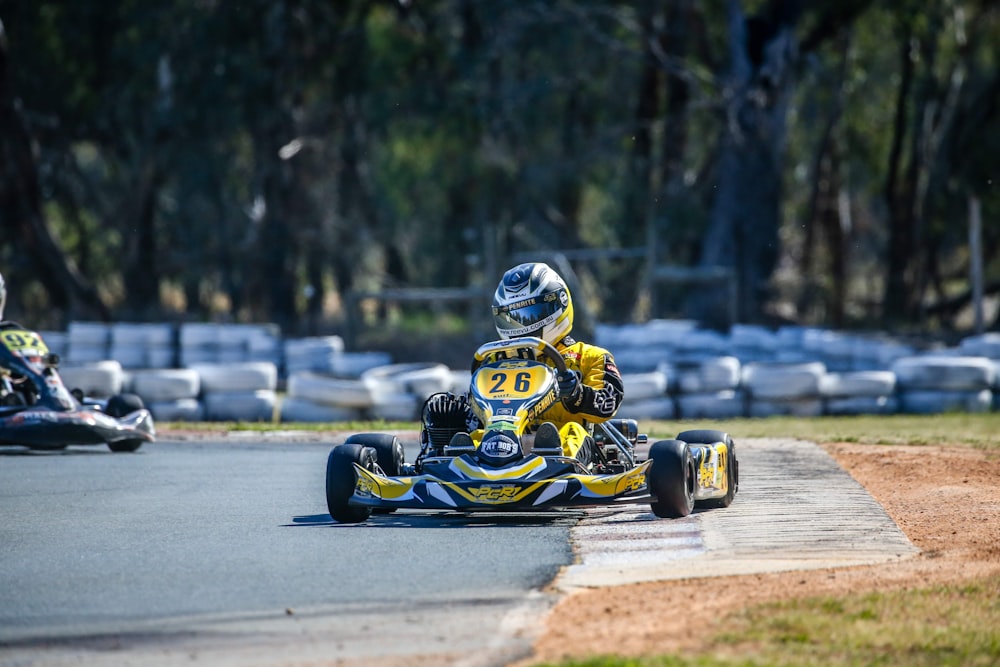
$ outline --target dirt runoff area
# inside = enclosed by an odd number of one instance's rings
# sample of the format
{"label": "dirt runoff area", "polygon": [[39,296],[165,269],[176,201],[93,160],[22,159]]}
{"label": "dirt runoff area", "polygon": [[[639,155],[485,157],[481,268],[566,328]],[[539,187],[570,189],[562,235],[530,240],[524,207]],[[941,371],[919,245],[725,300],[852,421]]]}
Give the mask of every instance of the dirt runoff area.
{"label": "dirt runoff area", "polygon": [[546,620],[531,659],[517,663],[521,666],[603,654],[614,646],[614,654],[626,657],[704,650],[724,616],[745,607],[793,598],[927,587],[1000,574],[1000,454],[962,447],[837,444],[823,446],[868,491],[921,551],[917,556],[893,564],[648,583],[577,591],[560,601]]}

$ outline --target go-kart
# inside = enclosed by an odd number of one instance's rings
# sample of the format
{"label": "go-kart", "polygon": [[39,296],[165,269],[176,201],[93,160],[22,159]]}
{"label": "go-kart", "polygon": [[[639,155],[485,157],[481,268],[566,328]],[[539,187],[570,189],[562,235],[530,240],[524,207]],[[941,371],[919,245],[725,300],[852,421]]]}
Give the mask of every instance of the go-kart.
{"label": "go-kart", "polygon": [[155,428],[149,411],[144,408],[141,398],[133,394],[118,394],[104,401],[85,398],[81,392],[73,393],[66,388],[58,371],[59,357],[49,351],[39,333],[18,328],[0,329],[0,445],[18,445],[41,450],[59,450],[71,445],[106,444],[114,452],[132,452],[155,438]]}
{"label": "go-kart", "polygon": [[[589,461],[565,456],[560,448],[536,448],[527,427],[558,399],[557,373],[566,370],[564,359],[553,346],[536,337],[488,342],[475,352],[475,364],[468,395],[438,394],[427,399],[421,414],[420,451],[413,464],[404,463],[404,449],[396,434],[366,433],[352,435],[329,452],[326,471],[326,501],[332,518],[341,523],[362,523],[374,513],[389,513],[399,509],[473,511],[536,510],[648,502],[656,517],[677,518],[690,514],[696,506],[727,507],[738,490],[738,464],[732,437],[719,430],[693,430],[648,446],[648,440],[633,419],[614,419],[596,426]],[[468,436],[469,407],[483,428],[478,443]]]}

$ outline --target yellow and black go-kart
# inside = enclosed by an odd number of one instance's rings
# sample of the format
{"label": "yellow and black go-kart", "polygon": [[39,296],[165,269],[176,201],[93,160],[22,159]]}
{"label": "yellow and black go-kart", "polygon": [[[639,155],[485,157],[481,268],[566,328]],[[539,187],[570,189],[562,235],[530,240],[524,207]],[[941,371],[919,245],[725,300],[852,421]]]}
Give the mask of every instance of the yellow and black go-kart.
{"label": "yellow and black go-kart", "polygon": [[[557,373],[566,369],[563,358],[553,346],[536,337],[488,342],[474,353],[478,366],[472,376],[468,395],[436,394],[423,405],[419,455],[412,464],[405,463],[403,445],[394,434],[366,433],[353,435],[329,453],[326,474],[327,503],[332,518],[341,523],[363,522],[373,514],[398,510],[521,511],[647,502],[658,517],[675,518],[689,515],[696,505],[724,508],[731,503],[738,489],[738,464],[732,437],[719,430],[693,430],[648,446],[634,419],[615,419],[596,426],[590,461],[564,456],[560,448],[537,448],[526,427],[558,399]],[[481,438],[469,437],[470,407],[481,426]]]}
{"label": "yellow and black go-kart", "polygon": [[155,430],[152,417],[139,396],[132,394],[118,394],[105,401],[86,399],[82,393],[73,394],[65,386],[58,371],[58,356],[51,353],[37,332],[10,327],[0,331],[0,445],[15,445],[44,450],[59,450],[71,445],[106,444],[113,452],[134,452],[144,443],[154,440]]}

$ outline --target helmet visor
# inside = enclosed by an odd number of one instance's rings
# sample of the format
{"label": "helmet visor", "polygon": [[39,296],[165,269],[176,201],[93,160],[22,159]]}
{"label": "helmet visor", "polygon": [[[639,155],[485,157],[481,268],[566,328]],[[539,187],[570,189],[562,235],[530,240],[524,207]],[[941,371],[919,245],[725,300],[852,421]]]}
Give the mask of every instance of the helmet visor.
{"label": "helmet visor", "polygon": [[564,306],[560,300],[539,301],[538,299],[530,299],[506,306],[494,306],[493,311],[495,324],[498,332],[507,337],[517,337],[539,333],[542,327],[555,321],[564,310]]}

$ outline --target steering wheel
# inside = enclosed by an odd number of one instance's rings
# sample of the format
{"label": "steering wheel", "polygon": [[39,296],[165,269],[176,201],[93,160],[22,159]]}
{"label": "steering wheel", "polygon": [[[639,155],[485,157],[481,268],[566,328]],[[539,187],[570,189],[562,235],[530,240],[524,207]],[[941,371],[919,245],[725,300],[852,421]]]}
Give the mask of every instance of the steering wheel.
{"label": "steering wheel", "polygon": [[513,358],[520,357],[520,350],[530,350],[536,359],[539,355],[552,362],[557,371],[561,373],[567,370],[564,358],[553,345],[542,339],[535,337],[524,337],[497,341],[484,344],[477,349],[474,355],[474,368],[491,359],[496,359],[499,353],[509,354]]}

